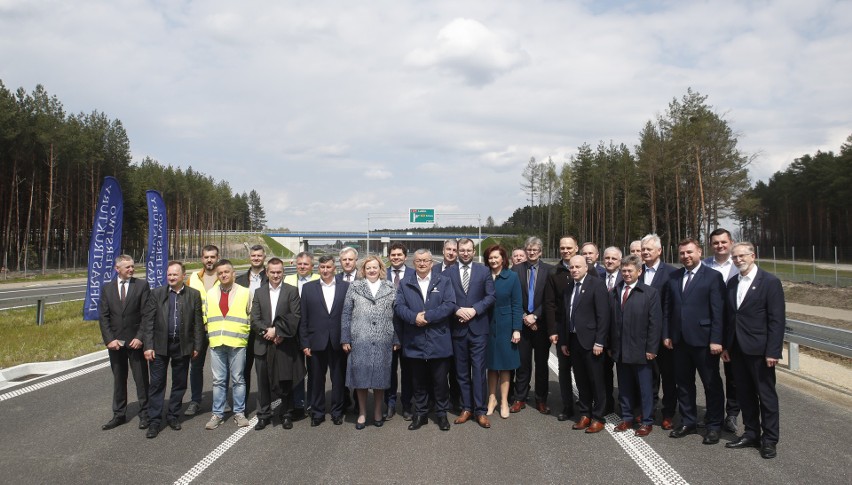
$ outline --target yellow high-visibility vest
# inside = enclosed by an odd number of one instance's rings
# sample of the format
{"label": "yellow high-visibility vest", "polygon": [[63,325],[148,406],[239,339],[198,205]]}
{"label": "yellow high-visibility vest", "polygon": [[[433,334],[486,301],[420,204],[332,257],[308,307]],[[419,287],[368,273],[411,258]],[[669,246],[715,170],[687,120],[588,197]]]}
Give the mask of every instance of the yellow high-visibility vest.
{"label": "yellow high-visibility vest", "polygon": [[250,303],[250,291],[246,288],[237,284],[233,284],[229,293],[229,310],[227,316],[223,316],[219,306],[219,300],[223,295],[217,285],[207,293],[207,333],[210,347],[227,346],[237,348],[247,346],[250,329],[248,311]]}
{"label": "yellow high-visibility vest", "polygon": [[[198,272],[192,272],[186,279],[185,284],[199,291],[202,301],[202,310],[203,322],[206,327],[207,323],[207,297],[206,299],[207,292],[202,277],[204,273],[203,269]],[[214,283],[213,289],[214,288],[218,287],[219,283],[218,278]]]}

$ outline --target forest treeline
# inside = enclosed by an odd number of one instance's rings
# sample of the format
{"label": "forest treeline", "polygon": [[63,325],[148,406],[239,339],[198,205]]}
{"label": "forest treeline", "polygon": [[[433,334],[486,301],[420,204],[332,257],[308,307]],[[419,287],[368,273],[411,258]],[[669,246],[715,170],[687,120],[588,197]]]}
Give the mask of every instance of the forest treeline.
{"label": "forest treeline", "polygon": [[723,223],[735,236],[766,248],[778,245],[780,257],[790,257],[789,250],[797,245],[800,256],[815,254],[818,259],[833,260],[835,247],[842,260],[852,237],[852,220],[849,213],[849,194],[852,189],[852,134],[838,153],[819,152],[796,159],[786,170],[775,173],[768,182],[750,183],[748,167],[754,156],[743,153],[737,146],[738,135],[724,118],[707,103],[707,97],[689,89],[682,98],[672,100],[662,115],[646,122],[639,132],[638,144],[631,148],[624,143],[600,142],[594,147],[586,143],[567,161],[558,165],[552,160],[530,159],[523,172],[521,186],[530,203],[514,211],[505,224],[493,228],[497,232],[536,234],[543,238],[548,256],[556,257],[560,234],[575,234],[583,241],[595,241],[601,246],[627,247],[631,241],[651,232],[661,235],[664,247],[674,247],[683,237],[694,237],[707,244],[707,234]]}
{"label": "forest treeline", "polygon": [[[848,200],[852,182],[852,135],[837,153],[821,151],[800,157],[765,182],[750,183],[748,166],[754,157],[739,150],[738,137],[725,118],[707,103],[707,97],[690,90],[638,130],[638,142],[633,146],[612,141],[581,145],[575,155],[564,161],[530,159],[523,169],[521,187],[529,202],[498,226],[489,215],[483,224],[486,232],[518,235],[505,243],[516,246],[527,234],[543,238],[547,257],[556,257],[559,235],[570,234],[605,245],[625,246],[650,231],[659,234],[668,248],[687,235],[703,240],[722,221],[736,221],[735,236],[748,239],[762,246],[816,248],[818,258],[831,259],[835,248],[852,239]],[[105,175],[117,177],[125,196],[124,250],[140,258],[144,253],[147,229],[146,189],[160,190],[167,205],[172,256],[191,257],[198,254],[210,231],[262,230],[267,222],[258,192],[236,194],[226,181],[218,181],[190,167],[182,169],[148,158],[133,164],[128,136],[121,122],[101,112],[67,114],[61,102],[39,85],[32,92],[8,90],[0,80],[0,247],[0,262],[13,271],[85,265],[97,194]],[[426,231],[476,231],[474,226],[422,227]]]}
{"label": "forest treeline", "polygon": [[119,182],[125,199],[123,250],[137,257],[143,256],[147,237],[147,213],[145,190],[160,190],[166,204],[173,253],[194,253],[202,243],[204,230],[261,230],[265,224],[265,214],[257,192],[237,194],[226,181],[218,181],[189,167],[184,170],[147,158],[138,163],[132,163],[129,139],[121,121],[100,112],[69,114],[56,96],[51,96],[40,84],[30,93],[21,88],[11,92],[0,80],[0,205],[0,262],[9,269],[19,271],[85,265],[97,196],[105,176],[114,176]]}

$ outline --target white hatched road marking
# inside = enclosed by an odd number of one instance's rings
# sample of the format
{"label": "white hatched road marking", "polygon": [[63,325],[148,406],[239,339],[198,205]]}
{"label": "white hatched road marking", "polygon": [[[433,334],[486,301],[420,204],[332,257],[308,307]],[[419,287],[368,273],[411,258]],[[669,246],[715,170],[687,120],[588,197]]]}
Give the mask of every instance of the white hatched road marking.
{"label": "white hatched road marking", "polygon": [[[651,480],[654,484],[688,485],[687,481],[682,477],[644,440],[628,432],[622,433],[614,433],[614,427],[622,420],[615,413],[606,416],[605,429],[634,461]],[[558,376],[558,359],[556,355],[551,353],[548,360],[548,365]],[[576,385],[572,383],[574,396],[579,395]]]}
{"label": "white hatched road marking", "polygon": [[55,384],[61,382],[107,367],[110,365],[108,361],[81,369],[77,371],[54,378],[35,384],[23,387],[6,393],[0,394],[0,402]]}

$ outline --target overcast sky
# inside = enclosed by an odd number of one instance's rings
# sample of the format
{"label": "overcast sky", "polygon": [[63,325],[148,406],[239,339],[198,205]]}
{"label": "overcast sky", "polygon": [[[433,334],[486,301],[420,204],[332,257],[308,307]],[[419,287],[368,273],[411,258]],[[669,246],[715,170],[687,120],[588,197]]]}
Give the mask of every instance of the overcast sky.
{"label": "overcast sky", "polygon": [[228,180],[235,192],[258,190],[271,226],[302,230],[366,230],[368,213],[399,213],[398,219],[371,219],[370,227],[404,227],[408,208],[437,208],[440,222],[462,224],[476,220],[441,220],[440,213],[471,213],[503,221],[525,202],[519,176],[530,157],[564,163],[583,142],[613,141],[635,147],[640,129],[692,86],[740,133],[740,150],[757,156],[750,169],[752,181],[764,180],[803,154],[837,149],[852,132],[852,1],[706,1],[529,0],[522,2],[468,1],[225,1],[131,0],[87,1],[0,0],[0,77],[7,88],[32,90],[39,83],[61,100],[68,112],[100,110],[125,124],[135,162],[149,156],[165,164],[199,170],[219,180]]}

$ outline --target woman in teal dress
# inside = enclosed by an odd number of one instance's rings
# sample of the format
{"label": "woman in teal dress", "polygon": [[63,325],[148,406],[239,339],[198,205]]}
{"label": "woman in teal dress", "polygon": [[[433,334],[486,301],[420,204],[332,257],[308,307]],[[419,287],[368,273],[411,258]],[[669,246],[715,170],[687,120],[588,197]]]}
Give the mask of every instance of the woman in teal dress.
{"label": "woman in teal dress", "polygon": [[522,325],[522,298],[520,281],[516,273],[508,269],[508,258],[505,249],[497,244],[486,249],[484,254],[494,280],[496,302],[491,311],[487,357],[489,396],[487,414],[492,415],[498,403],[496,394],[499,382],[500,400],[500,414],[502,418],[509,418],[509,409],[508,395],[511,382],[511,371],[520,367],[520,359],[518,347]]}

